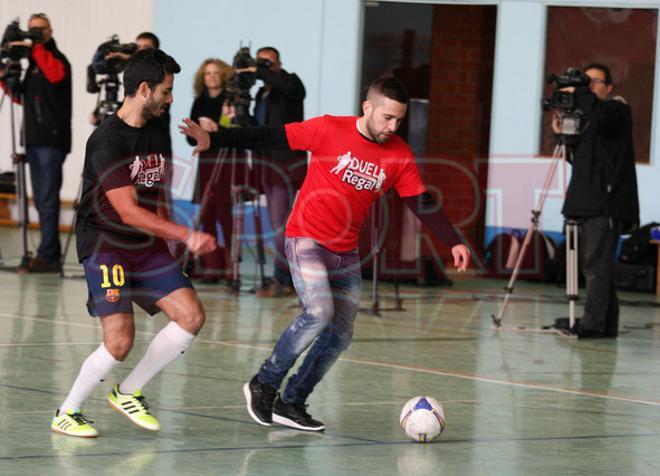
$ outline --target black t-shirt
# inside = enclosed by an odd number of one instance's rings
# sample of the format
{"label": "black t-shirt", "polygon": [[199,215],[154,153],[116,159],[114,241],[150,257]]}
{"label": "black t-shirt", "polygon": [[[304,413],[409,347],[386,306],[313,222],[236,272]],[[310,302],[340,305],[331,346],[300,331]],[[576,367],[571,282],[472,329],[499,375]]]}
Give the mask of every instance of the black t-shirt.
{"label": "black t-shirt", "polygon": [[126,254],[168,250],[164,240],[122,223],[121,219],[108,200],[106,191],[129,185],[135,186],[139,206],[156,214],[160,193],[167,185],[168,170],[171,166],[167,141],[158,125],[151,121],[141,128],[130,127],[116,115],[112,115],[102,122],[87,140],[83,177],[83,191],[77,213],[76,229],[77,247],[79,261],[95,253],[110,251]]}

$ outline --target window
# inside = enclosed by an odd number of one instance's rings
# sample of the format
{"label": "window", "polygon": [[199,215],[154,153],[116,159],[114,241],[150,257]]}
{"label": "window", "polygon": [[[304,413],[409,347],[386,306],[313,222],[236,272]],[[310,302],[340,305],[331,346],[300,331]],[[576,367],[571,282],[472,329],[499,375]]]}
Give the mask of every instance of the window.
{"label": "window", "polygon": [[[637,163],[649,163],[656,47],[657,10],[644,9],[591,8],[569,7],[548,7],[545,75],[562,72],[569,66],[581,68],[588,63],[596,62],[605,64],[611,69],[614,88],[612,94],[622,96],[631,107],[633,118],[633,136]],[[545,114],[543,120],[541,150],[543,154],[550,154],[555,143],[550,126],[550,114]],[[546,96],[552,92],[552,86],[546,86],[545,91]]]}

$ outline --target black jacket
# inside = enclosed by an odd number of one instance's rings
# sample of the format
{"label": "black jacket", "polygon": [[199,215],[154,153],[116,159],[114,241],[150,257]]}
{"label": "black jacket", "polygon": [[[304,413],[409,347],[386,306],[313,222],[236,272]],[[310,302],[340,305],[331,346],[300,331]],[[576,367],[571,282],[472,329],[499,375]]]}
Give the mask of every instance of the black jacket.
{"label": "black jacket", "polygon": [[[200,117],[207,117],[213,121],[218,122],[222,114],[222,107],[226,99],[226,94],[224,90],[217,97],[211,97],[205,88],[200,95],[196,97],[193,103],[190,114],[190,118],[197,123]],[[188,143],[193,146],[196,146],[196,141],[190,137],[186,137]],[[217,152],[217,147],[216,149],[210,150],[210,152]]]}
{"label": "black jacket", "polygon": [[71,149],[71,118],[72,102],[71,79],[71,67],[66,57],[58,50],[54,40],[50,39],[47,43],[34,45],[31,53],[29,66],[22,84],[26,140],[27,145],[36,145],[49,146],[62,149],[68,154]]}
{"label": "black jacket", "polygon": [[620,99],[600,100],[586,88],[580,88],[575,92],[578,108],[584,113],[585,127],[574,150],[572,174],[562,212],[565,216],[578,218],[598,216],[606,216],[622,220],[631,228],[639,224],[639,207],[632,132],[632,120],[630,107]]}
{"label": "black jacket", "polygon": [[[303,103],[306,93],[303,83],[295,73],[288,73],[285,69],[276,74],[263,65],[258,65],[257,70],[257,78],[262,80],[266,86],[260,88],[256,96],[255,109],[255,116],[263,102],[266,106],[266,116],[264,125],[281,125],[304,120],[304,108]],[[262,167],[262,180],[266,183],[280,182],[281,174],[286,174],[295,189],[300,187],[307,171],[306,160],[306,153],[297,151],[270,150],[272,151],[260,151],[262,159],[269,164]]]}
{"label": "black jacket", "polygon": [[[208,182],[215,169],[219,163],[217,159],[220,148],[212,145],[209,149],[199,154],[199,158],[192,201],[194,203],[201,203],[203,194],[207,187]],[[200,95],[196,97],[191,108],[190,117],[193,121],[198,122],[200,117],[206,117],[217,123],[222,115],[222,108],[227,96],[224,90],[217,97],[211,97],[205,88]],[[216,193],[215,201],[221,200],[223,204],[230,203],[231,199],[230,195],[231,171],[229,167],[221,167],[218,179],[218,185],[225,193]],[[193,138],[186,137],[187,142],[194,147],[197,143]]]}

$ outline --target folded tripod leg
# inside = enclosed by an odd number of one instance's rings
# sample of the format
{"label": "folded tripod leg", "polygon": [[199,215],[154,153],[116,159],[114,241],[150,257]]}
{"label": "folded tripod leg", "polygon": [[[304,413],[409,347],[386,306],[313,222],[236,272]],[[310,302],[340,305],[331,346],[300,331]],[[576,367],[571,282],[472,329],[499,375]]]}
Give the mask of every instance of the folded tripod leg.
{"label": "folded tripod leg", "polygon": [[570,219],[566,221],[566,294],[569,300],[569,328],[572,332],[574,328],[576,319],[575,314],[576,301],[578,300],[578,246],[578,222],[574,220]]}

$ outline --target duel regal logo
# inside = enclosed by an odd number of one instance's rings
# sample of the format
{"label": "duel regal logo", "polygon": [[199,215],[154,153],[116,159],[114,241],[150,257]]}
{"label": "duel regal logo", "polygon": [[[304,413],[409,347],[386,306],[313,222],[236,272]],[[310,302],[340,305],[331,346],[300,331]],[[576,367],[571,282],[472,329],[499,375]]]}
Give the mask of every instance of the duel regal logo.
{"label": "duel regal logo", "polygon": [[370,162],[361,160],[356,157],[351,156],[351,152],[349,151],[345,154],[337,157],[338,164],[329,171],[341,177],[342,182],[352,185],[358,191],[364,190],[376,192],[379,192],[386,178],[385,171],[380,167]]}
{"label": "duel regal logo", "polygon": [[161,182],[164,178],[165,158],[160,154],[152,154],[145,156],[136,156],[133,162],[129,167],[131,170],[131,179],[135,185],[140,184],[150,188],[157,182]]}

